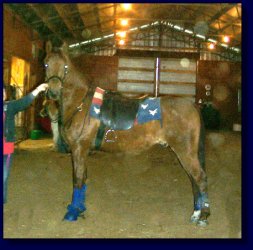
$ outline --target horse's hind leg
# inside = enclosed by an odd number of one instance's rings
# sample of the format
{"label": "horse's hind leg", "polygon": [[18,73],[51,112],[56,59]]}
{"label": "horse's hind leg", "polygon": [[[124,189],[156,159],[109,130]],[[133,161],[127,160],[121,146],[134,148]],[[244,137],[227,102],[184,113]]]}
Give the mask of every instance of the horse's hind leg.
{"label": "horse's hind leg", "polygon": [[193,194],[194,200],[194,211],[191,217],[191,222],[195,222],[199,225],[203,226],[207,225],[207,218],[210,214],[210,210],[208,197],[207,186],[207,177],[203,167],[202,167],[198,158],[198,157],[197,153],[196,156],[190,156],[187,152],[186,154],[178,155],[180,162],[186,171],[191,181],[192,185]]}

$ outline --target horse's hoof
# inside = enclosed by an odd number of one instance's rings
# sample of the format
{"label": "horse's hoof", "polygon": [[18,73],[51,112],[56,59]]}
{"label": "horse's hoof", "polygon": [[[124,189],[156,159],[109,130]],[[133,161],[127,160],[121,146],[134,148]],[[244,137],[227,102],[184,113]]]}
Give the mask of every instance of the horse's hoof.
{"label": "horse's hoof", "polygon": [[83,212],[85,211],[85,208],[81,209],[75,208],[71,206],[68,206],[68,211],[65,215],[63,219],[64,220],[71,221],[75,221],[79,218],[77,217],[81,217]]}
{"label": "horse's hoof", "polygon": [[68,221],[76,221],[77,220],[79,215],[78,214],[70,213],[72,212],[67,212],[64,217],[63,220]]}
{"label": "horse's hoof", "polygon": [[75,210],[77,211],[68,211],[65,215],[63,220],[70,221],[77,221],[77,220],[80,215],[81,218],[82,214],[79,210]]}
{"label": "horse's hoof", "polygon": [[206,227],[208,225],[208,221],[205,219],[201,220],[198,220],[197,222],[197,226],[204,227]]}
{"label": "horse's hoof", "polygon": [[200,210],[195,210],[197,211],[194,211],[193,215],[191,217],[190,222],[193,223],[197,223],[198,222],[200,218],[201,212]]}
{"label": "horse's hoof", "polygon": [[192,216],[190,220],[190,223],[197,223],[199,220],[199,218],[194,216]]}

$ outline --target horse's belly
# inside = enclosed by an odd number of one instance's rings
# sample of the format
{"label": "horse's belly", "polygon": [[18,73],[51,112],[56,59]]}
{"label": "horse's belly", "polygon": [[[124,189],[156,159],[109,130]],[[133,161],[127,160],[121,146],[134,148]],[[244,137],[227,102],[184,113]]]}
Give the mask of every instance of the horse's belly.
{"label": "horse's belly", "polygon": [[146,150],[155,144],[163,143],[164,139],[163,140],[163,135],[159,121],[153,121],[142,125],[137,125],[132,128],[128,130],[108,132],[106,137],[104,139],[102,145],[102,150],[113,152],[141,153],[142,151]]}

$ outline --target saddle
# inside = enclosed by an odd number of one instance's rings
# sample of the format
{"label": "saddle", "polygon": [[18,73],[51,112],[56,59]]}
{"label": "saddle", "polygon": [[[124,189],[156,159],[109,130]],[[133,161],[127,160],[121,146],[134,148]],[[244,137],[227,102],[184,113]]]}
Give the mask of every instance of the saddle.
{"label": "saddle", "polygon": [[103,103],[100,109],[100,119],[103,124],[109,128],[113,130],[127,130],[133,127],[137,114],[140,102],[144,100],[142,99],[138,98],[128,98],[117,92],[110,91],[106,91],[103,98]]}

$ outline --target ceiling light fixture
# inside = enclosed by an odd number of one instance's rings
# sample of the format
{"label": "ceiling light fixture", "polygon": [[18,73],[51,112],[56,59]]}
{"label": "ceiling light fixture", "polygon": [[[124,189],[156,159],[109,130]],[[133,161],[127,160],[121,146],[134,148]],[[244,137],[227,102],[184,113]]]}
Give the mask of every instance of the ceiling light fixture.
{"label": "ceiling light fixture", "polygon": [[228,36],[224,36],[223,39],[224,42],[227,43],[230,41],[230,37]]}
{"label": "ceiling light fixture", "polygon": [[122,26],[127,26],[128,24],[128,20],[126,19],[122,19],[120,23],[121,23]]}
{"label": "ceiling light fixture", "polygon": [[131,8],[131,4],[127,3],[125,3],[123,4],[122,5],[125,10],[130,10]]}
{"label": "ceiling light fixture", "polygon": [[121,31],[116,34],[122,38],[126,37],[126,32],[125,31]]}
{"label": "ceiling light fixture", "polygon": [[208,46],[209,49],[212,50],[215,48],[215,44],[214,43],[210,43]]}
{"label": "ceiling light fixture", "polygon": [[121,39],[119,42],[119,45],[124,45],[125,43],[125,41]]}

